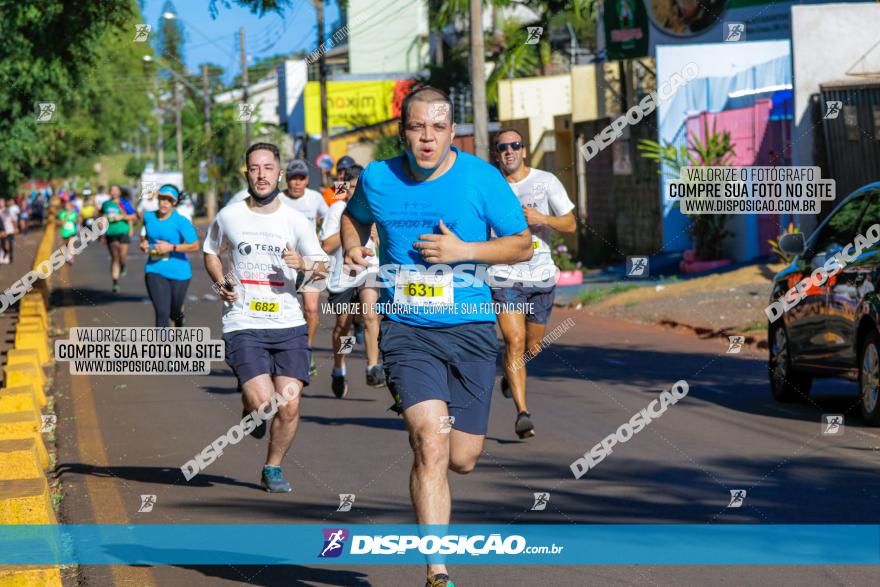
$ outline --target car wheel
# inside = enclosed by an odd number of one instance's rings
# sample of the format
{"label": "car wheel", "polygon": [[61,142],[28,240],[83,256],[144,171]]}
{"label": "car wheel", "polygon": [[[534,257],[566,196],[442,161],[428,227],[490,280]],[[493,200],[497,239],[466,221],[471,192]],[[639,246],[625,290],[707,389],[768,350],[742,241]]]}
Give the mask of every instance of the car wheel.
{"label": "car wheel", "polygon": [[772,397],[777,401],[788,403],[804,399],[809,395],[812,382],[812,377],[797,371],[792,366],[790,347],[785,326],[781,325],[769,330],[769,354],[768,367]]}
{"label": "car wheel", "polygon": [[859,355],[859,378],[860,404],[862,416],[865,422],[872,426],[880,426],[880,346],[877,333],[872,331],[865,338],[862,344]]}

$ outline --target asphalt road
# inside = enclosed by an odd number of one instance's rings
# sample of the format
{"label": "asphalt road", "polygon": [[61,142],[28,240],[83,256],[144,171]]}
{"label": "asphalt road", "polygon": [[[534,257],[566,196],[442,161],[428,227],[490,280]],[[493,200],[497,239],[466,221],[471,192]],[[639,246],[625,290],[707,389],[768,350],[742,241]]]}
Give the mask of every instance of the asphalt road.
{"label": "asphalt road", "polygon": [[[765,357],[748,351],[729,355],[721,342],[570,310],[556,310],[551,327],[570,317],[575,325],[529,365],[529,398],[538,436],[519,442],[513,431],[514,405],[496,393],[484,455],[472,475],[452,478],[454,523],[506,523],[601,524],[671,523],[850,524],[880,523],[880,483],[877,473],[880,432],[860,425],[853,383],[818,382],[811,403],[785,406],[772,403],[766,381]],[[56,365],[58,472],[63,483],[62,520],[67,523],[199,524],[412,523],[407,485],[411,456],[402,420],[388,411],[388,391],[365,387],[363,354],[359,348],[349,359],[350,395],[341,401],[330,393],[329,319],[323,320],[315,348],[320,374],[304,393],[300,431],[284,468],[295,489],[291,495],[268,495],[258,488],[266,441],[247,438],[188,483],[178,467],[240,419],[241,403],[228,367],[218,362],[209,376],[69,376],[66,362]],[[455,585],[668,585],[722,583],[742,585],[793,585],[868,584],[875,574],[870,567],[837,566],[791,567],[617,566],[470,566],[452,568]],[[303,566],[252,566],[82,567],[78,578],[81,585],[185,586],[218,585],[424,585],[423,567],[366,566],[361,568],[317,565]],[[133,247],[121,294],[111,294],[106,249],[96,242],[54,281],[55,326],[152,326],[152,310],[145,297],[142,268],[145,257]],[[689,381],[690,394],[580,479],[574,479],[568,465],[679,379]],[[220,302],[205,297],[212,293],[198,254],[193,256],[195,275],[187,305],[187,326],[209,326],[219,339]],[[821,435],[822,413],[846,413],[845,432],[839,436]],[[357,502],[351,512],[336,513],[339,493],[355,493]],[[731,488],[748,490],[742,508],[727,508]],[[546,511],[530,511],[537,491],[551,493]],[[142,493],[158,496],[150,513],[138,513]]]}

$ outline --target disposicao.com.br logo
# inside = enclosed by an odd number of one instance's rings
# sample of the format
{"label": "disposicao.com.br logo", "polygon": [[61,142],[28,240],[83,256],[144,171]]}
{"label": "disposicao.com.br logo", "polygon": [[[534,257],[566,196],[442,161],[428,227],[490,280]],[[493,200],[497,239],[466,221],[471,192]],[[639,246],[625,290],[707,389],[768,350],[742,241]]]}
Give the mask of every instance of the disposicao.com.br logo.
{"label": "disposicao.com.br logo", "polygon": [[[485,555],[560,554],[564,547],[555,545],[529,546],[522,535],[511,535],[504,537],[498,533],[469,535],[442,535],[428,534],[423,536],[402,534],[376,535],[368,535],[354,534],[350,536],[349,555],[405,555],[410,554],[433,555],[465,555],[478,556]],[[349,536],[348,530],[339,528],[324,528],[324,542],[319,558],[337,557],[343,552],[345,543]]]}

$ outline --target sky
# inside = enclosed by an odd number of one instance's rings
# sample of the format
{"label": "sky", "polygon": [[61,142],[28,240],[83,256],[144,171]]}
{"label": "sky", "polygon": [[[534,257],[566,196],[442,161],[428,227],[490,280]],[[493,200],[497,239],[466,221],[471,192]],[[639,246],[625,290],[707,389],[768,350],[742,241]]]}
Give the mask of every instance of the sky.
{"label": "sky", "polygon": [[[267,14],[261,18],[231,1],[231,7],[227,9],[218,1],[219,14],[216,19],[212,19],[209,10],[209,0],[175,0],[174,4],[185,30],[186,38],[184,57],[187,67],[192,71],[197,71],[201,63],[209,62],[222,66],[226,73],[225,81],[230,82],[239,71],[241,62],[238,43],[238,33],[240,26],[245,28],[245,42],[250,64],[254,63],[253,58],[266,57],[281,53],[291,53],[301,50],[312,51],[317,47],[315,10],[309,0],[293,0],[283,16],[273,13]],[[153,35],[158,29],[165,0],[145,0],[142,5],[146,24],[151,25]],[[330,36],[337,27],[339,12],[335,3],[325,3],[325,35]]]}

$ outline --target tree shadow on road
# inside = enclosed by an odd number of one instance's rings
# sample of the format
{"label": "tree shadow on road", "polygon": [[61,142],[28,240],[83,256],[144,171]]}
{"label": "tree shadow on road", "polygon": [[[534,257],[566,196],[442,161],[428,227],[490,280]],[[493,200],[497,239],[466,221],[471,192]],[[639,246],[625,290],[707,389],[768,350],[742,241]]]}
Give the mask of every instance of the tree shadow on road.
{"label": "tree shadow on road", "polygon": [[[322,568],[306,566],[281,564],[282,559],[271,556],[255,556],[252,564],[209,565],[181,564],[166,565],[195,571],[209,577],[228,580],[240,584],[270,587],[305,587],[316,583],[329,586],[370,585],[364,573],[336,568]],[[102,546],[109,555],[130,560],[153,561],[179,557],[188,551],[180,549],[163,549],[139,545],[135,546],[127,544],[110,544]],[[242,559],[242,553],[211,551],[211,557],[231,560]],[[204,551],[192,551],[193,556],[205,556]],[[151,568],[157,564],[133,565]]]}
{"label": "tree shadow on road", "polygon": [[536,388],[536,379],[544,379],[541,385],[542,391],[547,392],[546,382],[561,385],[560,397],[578,400],[585,394],[596,397],[624,392],[611,386],[637,387],[647,395],[655,396],[681,378],[689,383],[688,399],[712,403],[731,410],[780,419],[810,421],[816,422],[817,430],[823,413],[839,413],[845,415],[847,426],[863,427],[859,415],[857,386],[852,382],[835,379],[816,379],[812,393],[799,403],[779,404],[772,399],[769,389],[766,359],[746,355],[725,353],[725,346],[713,341],[706,341],[706,354],[677,350],[671,343],[669,352],[635,347],[631,349],[552,344],[527,365],[531,391]]}
{"label": "tree shadow on road", "polygon": [[[141,302],[144,298],[144,294],[136,295],[121,293],[112,293],[109,283],[107,289],[64,287],[52,289],[49,299],[49,307],[86,306],[101,306],[124,302]],[[152,308],[150,308],[149,316],[152,323]]]}
{"label": "tree shadow on road", "polygon": [[66,474],[87,475],[98,477],[112,477],[137,482],[170,485],[178,485],[186,487],[203,488],[218,485],[226,485],[261,490],[263,489],[257,484],[238,481],[229,477],[200,473],[187,482],[180,468],[157,467],[121,466],[98,466],[82,463],[60,463],[56,469],[56,476],[59,477]]}

